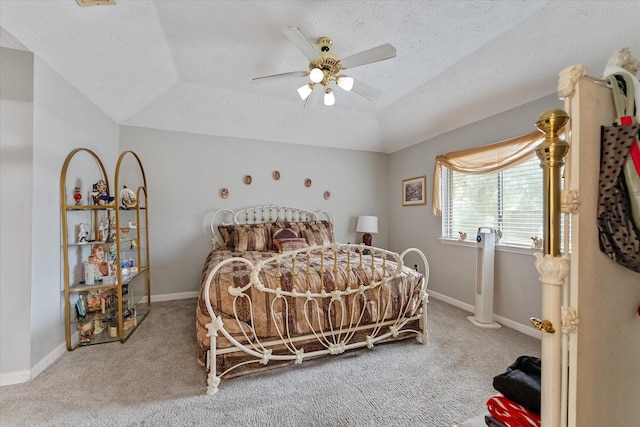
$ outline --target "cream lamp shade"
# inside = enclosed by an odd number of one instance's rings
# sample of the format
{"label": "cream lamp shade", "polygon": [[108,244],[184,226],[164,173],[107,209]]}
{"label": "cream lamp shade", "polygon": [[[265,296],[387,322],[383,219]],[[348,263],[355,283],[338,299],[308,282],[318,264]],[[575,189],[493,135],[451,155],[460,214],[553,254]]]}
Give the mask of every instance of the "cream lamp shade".
{"label": "cream lamp shade", "polygon": [[375,216],[359,216],[357,221],[356,232],[371,233],[378,233],[378,218]]}

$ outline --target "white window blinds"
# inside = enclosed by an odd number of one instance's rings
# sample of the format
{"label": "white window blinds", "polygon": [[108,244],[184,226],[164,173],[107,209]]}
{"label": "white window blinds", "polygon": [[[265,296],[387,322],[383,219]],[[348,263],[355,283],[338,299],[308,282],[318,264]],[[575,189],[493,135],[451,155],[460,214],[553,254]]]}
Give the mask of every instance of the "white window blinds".
{"label": "white window blinds", "polygon": [[459,238],[459,232],[466,232],[470,238],[475,235],[479,227],[488,226],[498,229],[502,232],[501,244],[531,245],[533,237],[542,237],[543,225],[543,204],[542,171],[539,160],[533,155],[524,162],[498,172],[482,174],[469,174],[448,170],[443,191],[446,204],[443,219],[443,238]]}

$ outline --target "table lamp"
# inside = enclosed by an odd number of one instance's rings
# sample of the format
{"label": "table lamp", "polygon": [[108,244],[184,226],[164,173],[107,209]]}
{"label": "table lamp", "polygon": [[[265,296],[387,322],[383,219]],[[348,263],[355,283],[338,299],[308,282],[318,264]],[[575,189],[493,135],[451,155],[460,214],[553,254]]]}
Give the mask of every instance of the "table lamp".
{"label": "table lamp", "polygon": [[370,233],[378,233],[378,218],[375,216],[359,216],[357,221],[356,232],[360,232],[364,233],[362,237],[364,245],[368,246],[372,246],[372,237]]}

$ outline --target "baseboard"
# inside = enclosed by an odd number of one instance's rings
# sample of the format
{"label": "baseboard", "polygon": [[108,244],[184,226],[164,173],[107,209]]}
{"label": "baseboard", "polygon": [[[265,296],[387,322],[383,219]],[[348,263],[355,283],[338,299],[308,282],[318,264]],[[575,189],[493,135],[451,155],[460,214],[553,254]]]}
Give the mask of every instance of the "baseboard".
{"label": "baseboard", "polygon": [[[67,351],[66,342],[63,342],[30,369],[2,374],[0,374],[0,386],[5,386],[27,382],[34,378],[41,373],[58,359],[63,354]],[[193,291],[191,292],[185,292],[169,294],[156,295],[152,295],[151,299],[152,303],[157,302],[194,298],[198,297],[198,291]]]}
{"label": "baseboard", "polygon": [[[493,314],[493,320],[505,326],[532,337],[539,339],[541,339],[541,332],[530,326],[519,323],[507,318]],[[462,309],[471,313],[475,313],[475,307],[471,305],[431,290],[427,290],[429,296]]]}
{"label": "baseboard", "polygon": [[21,371],[13,372],[4,374],[0,374],[0,386],[7,386],[27,382],[31,379],[31,370],[23,370]]}
{"label": "baseboard", "polygon": [[158,302],[176,300],[195,298],[199,297],[197,291],[193,291],[191,292],[185,292],[169,294],[153,295],[151,297],[151,302]]}
{"label": "baseboard", "polygon": [[45,370],[49,366],[54,362],[63,354],[67,351],[66,342],[61,343],[61,344],[48,354],[35,365],[31,368],[31,378],[34,378]]}
{"label": "baseboard", "polygon": [[0,386],[12,385],[27,382],[34,378],[45,370],[49,366],[55,362],[59,357],[67,351],[66,342],[63,342],[30,369],[0,375]]}

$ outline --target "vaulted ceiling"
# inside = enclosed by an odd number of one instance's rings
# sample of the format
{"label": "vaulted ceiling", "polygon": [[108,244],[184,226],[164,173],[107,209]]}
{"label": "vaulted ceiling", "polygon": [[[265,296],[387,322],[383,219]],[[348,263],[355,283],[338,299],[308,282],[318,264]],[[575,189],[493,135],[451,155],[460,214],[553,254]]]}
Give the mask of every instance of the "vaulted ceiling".
{"label": "vaulted ceiling", "polygon": [[[542,1],[520,0],[488,1],[258,1],[118,0],[111,6],[79,7],[74,0],[0,0],[1,45],[31,50],[119,124],[196,133],[390,153],[556,92],[558,72],[570,65],[583,64],[591,75],[600,76],[608,58],[617,49],[628,46],[637,58],[640,54],[640,1]],[[326,35],[334,40],[331,51],[341,58],[388,42],[398,50],[395,58],[347,69],[343,73],[382,92],[379,98],[371,102],[355,93],[335,89],[336,104],[330,108],[314,101],[305,107],[295,90],[309,80],[305,77],[252,83],[254,77],[308,69],[309,60],[281,31],[286,26],[299,27],[312,42]]]}

